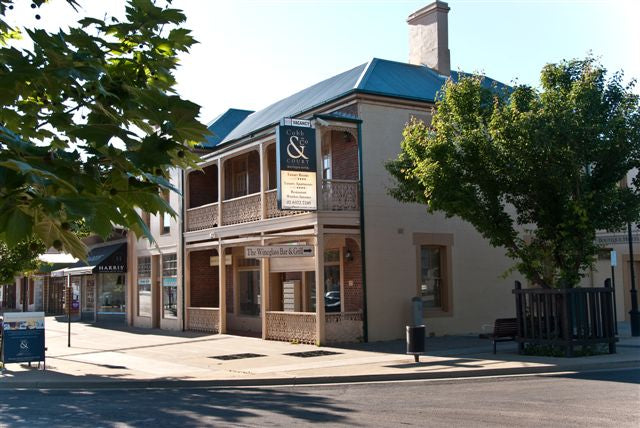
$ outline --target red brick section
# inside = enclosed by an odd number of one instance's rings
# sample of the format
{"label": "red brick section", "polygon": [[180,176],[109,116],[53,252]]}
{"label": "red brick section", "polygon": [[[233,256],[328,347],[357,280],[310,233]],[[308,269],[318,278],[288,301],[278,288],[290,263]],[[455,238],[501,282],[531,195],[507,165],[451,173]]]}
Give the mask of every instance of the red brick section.
{"label": "red brick section", "polygon": [[190,304],[194,307],[218,307],[219,297],[219,291],[218,266],[210,266],[210,257],[218,254],[215,250],[205,250],[203,251],[195,251],[190,254]]}
{"label": "red brick section", "polygon": [[226,267],[226,297],[227,313],[234,313],[233,300],[233,269],[230,265]]}
{"label": "red brick section", "polygon": [[189,208],[192,208],[204,205],[218,201],[218,192],[217,165],[210,165],[202,171],[196,171],[189,173],[188,177],[189,183]]}
{"label": "red brick section", "polygon": [[[362,272],[360,248],[354,240],[348,238],[346,241],[346,248],[343,254],[345,258],[343,261],[344,265],[344,312],[362,311],[363,307]],[[346,255],[348,249],[352,255],[352,261],[346,260]]]}
{"label": "red brick section", "polygon": [[248,153],[241,155],[229,160],[224,163],[225,189],[224,199],[226,200],[238,197],[244,196],[244,194],[236,194],[233,190],[233,177],[240,173],[244,177],[248,176],[248,185],[247,194],[256,193],[260,191],[260,160],[258,151],[252,151]]}
{"label": "red brick section", "polygon": [[352,134],[341,131],[331,131],[331,138],[332,173],[332,179],[353,180],[358,180],[358,156],[357,143],[355,138]]}
{"label": "red brick section", "polygon": [[277,189],[277,171],[276,152],[276,148],[274,143],[267,148],[267,159],[268,181],[268,190]]}
{"label": "red brick section", "polygon": [[248,166],[249,182],[249,186],[248,193],[250,194],[260,192],[260,159],[258,151],[253,151],[248,154]]}
{"label": "red brick section", "polygon": [[224,191],[223,200],[231,199],[235,196],[232,195],[232,187],[233,159],[228,159],[223,164],[223,169],[222,173],[224,174]]}

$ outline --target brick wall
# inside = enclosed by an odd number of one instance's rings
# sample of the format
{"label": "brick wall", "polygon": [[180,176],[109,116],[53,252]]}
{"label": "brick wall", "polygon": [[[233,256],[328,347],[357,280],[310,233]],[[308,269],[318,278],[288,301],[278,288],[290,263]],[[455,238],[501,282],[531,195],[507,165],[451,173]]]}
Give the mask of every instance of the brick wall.
{"label": "brick wall", "polygon": [[354,180],[358,180],[358,157],[357,142],[354,136],[348,133],[341,131],[331,131],[332,179]]}
{"label": "brick wall", "polygon": [[189,208],[197,207],[200,206],[218,201],[217,167],[216,165],[210,165],[202,171],[196,171],[189,173],[188,177],[189,183]]}
{"label": "brick wall", "polygon": [[248,175],[248,183],[247,194],[256,193],[260,191],[260,160],[259,153],[255,150],[245,154],[241,155],[232,159],[225,161],[224,165],[225,189],[224,199],[226,200],[242,196],[244,194],[235,194],[233,190],[233,177],[237,174],[244,174]]}
{"label": "brick wall", "polygon": [[230,265],[226,267],[226,297],[227,313],[234,313],[233,296],[233,269]]}
{"label": "brick wall", "polygon": [[[344,253],[345,257],[344,264],[344,312],[362,311],[363,307],[362,271],[360,248],[354,240],[348,238],[346,241],[346,247]],[[346,253],[348,249],[352,255],[352,261],[346,260]],[[351,280],[352,285],[349,285]]]}
{"label": "brick wall", "polygon": [[215,250],[198,251],[191,252],[190,257],[190,304],[194,307],[218,307],[219,299],[219,291],[218,266],[210,266],[210,257],[218,254]]}
{"label": "brick wall", "polygon": [[258,151],[253,151],[248,154],[248,164],[249,184],[248,194],[256,193],[260,191],[260,159]]}

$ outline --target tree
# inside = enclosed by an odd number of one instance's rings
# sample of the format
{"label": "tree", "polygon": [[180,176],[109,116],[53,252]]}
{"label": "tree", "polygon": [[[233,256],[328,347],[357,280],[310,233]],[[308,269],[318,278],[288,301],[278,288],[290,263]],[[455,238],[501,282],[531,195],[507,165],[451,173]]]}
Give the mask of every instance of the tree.
{"label": "tree", "polygon": [[541,90],[518,84],[512,88],[488,88],[479,76],[462,77],[458,82],[448,81],[436,106],[431,126],[414,120],[405,128],[401,154],[386,166],[396,183],[389,193],[400,201],[427,204],[429,212],[442,211],[448,216],[457,216],[471,223],[493,246],[505,248],[508,256],[516,260],[515,267],[532,283],[542,287],[574,287],[593,263],[599,249],[594,238],[597,230],[616,230],[640,217],[640,196],[638,175],[632,188],[619,185],[630,170],[640,167],[640,104],[638,95],[632,92],[634,82],[626,86],[622,85],[622,73],[617,73],[607,80],[606,70],[592,58],[546,65],[541,71]]}
{"label": "tree", "polygon": [[[175,81],[173,73],[178,64],[177,54],[186,52],[195,42],[188,29],[182,28],[186,16],[180,11],[170,7],[171,0],[161,7],[151,0],[128,0],[125,20],[107,16],[103,19],[86,17],[78,21],[78,26],[52,33],[36,28],[25,28],[9,23],[13,10],[28,4],[11,0],[0,0],[0,169],[0,239],[12,247],[33,235],[44,243],[82,258],[86,257],[86,249],[70,226],[75,222],[83,222],[89,230],[106,238],[114,225],[127,227],[138,235],[153,239],[135,208],[150,212],[176,214],[159,194],[164,189],[176,190],[168,180],[169,170],[174,167],[196,166],[197,157],[189,150],[189,143],[202,140],[208,130],[197,120],[199,106],[180,97],[174,92]],[[37,19],[46,12],[45,0],[33,0],[32,6]],[[57,7],[78,7],[76,0],[58,1]],[[21,37],[30,41],[33,47],[25,48],[15,41]]]}
{"label": "tree", "polygon": [[33,238],[23,241],[10,249],[4,242],[0,241],[0,284],[13,283],[17,275],[27,275],[31,272],[37,270],[41,263],[38,259],[38,255],[43,253],[46,249],[44,245],[38,240]]}

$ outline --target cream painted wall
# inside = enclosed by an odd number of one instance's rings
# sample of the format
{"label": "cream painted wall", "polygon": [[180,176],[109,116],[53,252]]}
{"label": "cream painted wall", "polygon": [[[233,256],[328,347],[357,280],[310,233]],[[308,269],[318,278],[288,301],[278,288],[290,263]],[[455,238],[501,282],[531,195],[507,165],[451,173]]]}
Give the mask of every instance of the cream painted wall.
{"label": "cream painted wall", "polygon": [[[137,317],[137,257],[177,253],[178,269],[178,310],[177,319],[166,319],[162,317],[162,296],[156,296],[152,297],[154,302],[158,302],[159,308],[154,309],[160,311],[160,328],[170,330],[182,330],[182,268],[183,258],[180,249],[179,243],[181,231],[180,217],[171,218],[170,233],[165,235],[160,234],[162,222],[162,216],[150,215],[150,230],[157,244],[151,244],[147,239],[143,238],[138,239],[135,246],[136,256],[136,264],[134,274],[134,304],[130,307],[134,311],[133,324],[140,327],[152,327],[152,317]],[[176,213],[181,214],[181,208],[180,203],[181,195],[174,192],[170,192],[169,203]],[[181,171],[174,168],[171,172],[170,182],[182,192]],[[155,287],[152,287],[152,293],[155,293]],[[158,277],[160,278],[161,272]]]}
{"label": "cream painted wall", "polygon": [[373,341],[403,337],[411,315],[411,298],[417,294],[417,265],[416,248],[413,242],[413,233],[451,233],[455,239],[452,249],[452,291],[453,295],[452,314],[445,316],[428,316],[425,320],[427,332],[438,335],[476,333],[482,331],[483,324],[492,324],[496,318],[515,316],[515,304],[512,292],[514,281],[519,275],[511,275],[505,279],[500,277],[513,263],[504,254],[504,250],[493,248],[475,230],[471,225],[459,219],[445,219],[442,214],[428,215],[425,207],[417,204],[402,204],[387,195],[387,190],[392,182],[384,167],[385,162],[395,157],[399,151],[403,128],[413,114],[424,117],[426,111],[411,110],[379,105],[360,103],[359,114],[363,121],[362,130],[366,250],[368,325],[369,339]]}

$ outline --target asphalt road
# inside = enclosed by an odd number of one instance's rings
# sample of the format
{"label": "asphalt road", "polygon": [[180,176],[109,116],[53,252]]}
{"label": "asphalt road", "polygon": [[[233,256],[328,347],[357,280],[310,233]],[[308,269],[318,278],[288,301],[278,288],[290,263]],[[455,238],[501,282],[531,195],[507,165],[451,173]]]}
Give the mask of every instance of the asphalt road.
{"label": "asphalt road", "polygon": [[459,380],[304,386],[292,387],[148,389],[134,390],[110,389],[82,390],[0,390],[0,426],[18,427],[59,426],[77,427],[168,426],[301,426],[321,423],[326,426],[364,426],[387,427],[409,426],[460,427],[502,426],[519,427],[640,427],[640,368],[564,375],[509,377]]}

